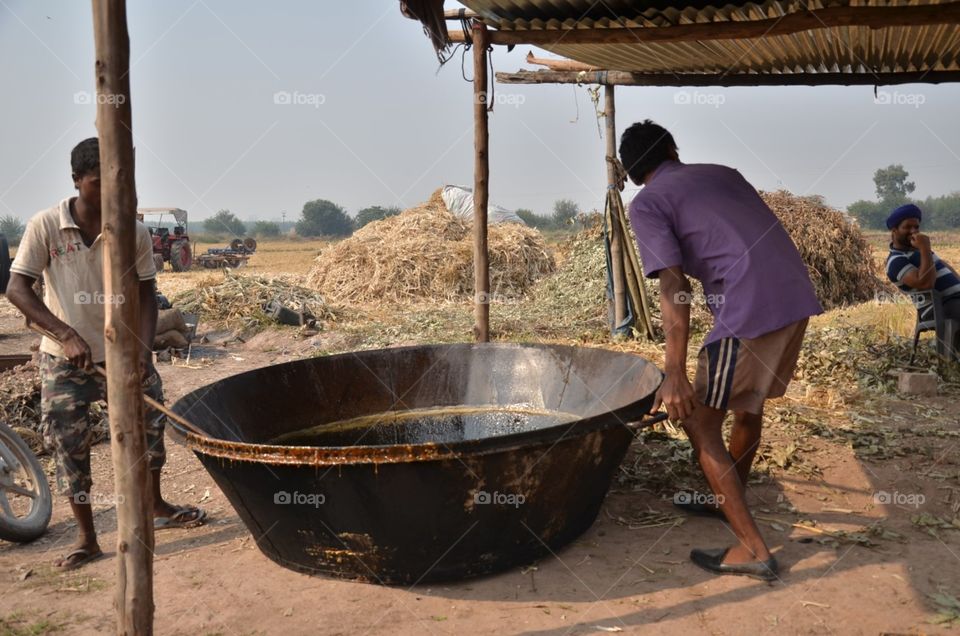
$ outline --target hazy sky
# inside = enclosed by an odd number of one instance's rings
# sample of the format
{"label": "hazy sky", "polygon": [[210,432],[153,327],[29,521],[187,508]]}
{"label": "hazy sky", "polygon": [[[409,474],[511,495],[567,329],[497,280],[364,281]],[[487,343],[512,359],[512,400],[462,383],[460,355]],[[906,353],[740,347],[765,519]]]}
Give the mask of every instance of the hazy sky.
{"label": "hazy sky", "polygon": [[[461,75],[460,54],[441,70],[419,25],[400,16],[397,0],[234,2],[211,0],[129,0],[128,5],[132,68],[132,100],[140,206],[182,206],[197,220],[226,207],[243,219],[294,219],[308,199],[328,198],[354,212],[368,205],[412,206],[444,183],[472,184],[472,88]],[[873,170],[891,163],[903,163],[917,184],[916,197],[960,190],[960,128],[957,124],[960,86],[913,85],[883,88],[876,104],[872,87],[688,89],[622,88],[618,91],[618,131],[634,120],[649,117],[672,130],[685,162],[719,162],[739,168],[758,189],[787,188],[796,193],[821,195],[840,208],[859,198],[873,198]],[[79,140],[95,134],[92,19],[88,0],[0,0],[0,214],[30,215],[72,193],[68,152]],[[497,85],[498,104],[491,118],[491,200],[502,205],[548,213],[557,198],[572,198],[586,209],[601,206],[605,183],[603,148],[592,104],[584,87]],[[492,57],[496,71],[520,69],[529,46],[508,53],[499,46]]]}

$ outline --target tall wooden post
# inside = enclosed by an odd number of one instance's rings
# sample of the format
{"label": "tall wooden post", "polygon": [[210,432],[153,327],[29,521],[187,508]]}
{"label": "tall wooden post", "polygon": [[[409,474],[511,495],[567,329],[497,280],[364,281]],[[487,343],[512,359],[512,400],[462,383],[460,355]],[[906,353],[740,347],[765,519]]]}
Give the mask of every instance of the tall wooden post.
{"label": "tall wooden post", "polygon": [[129,39],[126,22],[125,0],[92,0],[96,54],[97,126],[100,141],[103,271],[106,296],[115,300],[107,305],[105,330],[107,385],[118,523],[116,608],[117,612],[117,633],[140,636],[152,634],[154,613],[152,563],[154,543],[151,480],[146,454],[146,446],[139,366],[142,348],[139,338],[139,282],[135,266],[136,239],[135,230],[136,199],[129,74]]}
{"label": "tall wooden post", "polygon": [[[608,220],[610,229],[610,246],[615,326],[619,326],[626,317],[627,310],[621,232],[622,228],[618,217],[612,215]],[[608,182],[608,188],[618,188],[618,176],[615,167],[615,160],[617,156],[617,147],[615,117],[615,86],[606,84],[604,91],[605,103],[605,118],[606,161]]]}
{"label": "tall wooden post", "polygon": [[489,269],[487,235],[487,219],[489,167],[488,146],[488,91],[487,50],[489,46],[489,33],[484,23],[474,22],[473,29],[474,90],[475,156],[474,201],[474,270],[475,292],[475,317],[474,334],[477,342],[489,342],[489,310],[491,299],[489,285]]}

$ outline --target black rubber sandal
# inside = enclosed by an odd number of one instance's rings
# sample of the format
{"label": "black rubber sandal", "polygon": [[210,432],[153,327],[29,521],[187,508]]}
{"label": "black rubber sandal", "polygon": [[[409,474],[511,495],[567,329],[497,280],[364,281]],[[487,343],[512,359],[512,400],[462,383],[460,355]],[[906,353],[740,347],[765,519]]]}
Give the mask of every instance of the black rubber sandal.
{"label": "black rubber sandal", "polygon": [[705,570],[715,574],[741,575],[769,582],[778,580],[778,563],[773,555],[765,561],[736,564],[724,564],[723,562],[729,550],[730,549],[711,549],[705,550],[693,549],[690,554],[690,558],[693,563]]}

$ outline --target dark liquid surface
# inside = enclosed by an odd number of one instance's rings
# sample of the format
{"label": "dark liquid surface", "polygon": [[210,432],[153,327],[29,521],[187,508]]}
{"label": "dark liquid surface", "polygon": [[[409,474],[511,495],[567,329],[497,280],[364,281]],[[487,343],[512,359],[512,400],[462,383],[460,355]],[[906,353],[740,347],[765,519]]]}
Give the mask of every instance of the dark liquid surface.
{"label": "dark liquid surface", "polygon": [[274,445],[326,447],[390,445],[436,443],[444,444],[504,435],[539,429],[574,421],[579,417],[567,413],[543,411],[519,407],[493,408],[458,407],[453,408],[416,410],[386,413],[316,426],[282,435],[267,442]]}

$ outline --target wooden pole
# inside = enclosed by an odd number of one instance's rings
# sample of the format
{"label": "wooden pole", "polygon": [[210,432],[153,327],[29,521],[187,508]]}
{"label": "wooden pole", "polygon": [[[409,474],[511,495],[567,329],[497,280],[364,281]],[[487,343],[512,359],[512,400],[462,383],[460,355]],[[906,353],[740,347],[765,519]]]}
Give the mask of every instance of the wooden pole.
{"label": "wooden pole", "polygon": [[573,71],[577,72],[584,71],[597,71],[602,69],[569,59],[560,59],[542,58],[536,57],[531,50],[526,57],[527,64],[533,64],[547,67],[549,70],[558,71]]}
{"label": "wooden pole", "polygon": [[152,560],[154,546],[151,477],[146,456],[144,413],[139,367],[142,345],[139,339],[139,284],[135,264],[136,239],[135,230],[136,199],[129,75],[129,39],[126,22],[125,0],[92,0],[96,54],[97,126],[100,141],[103,271],[106,295],[117,300],[106,305],[105,332],[107,385],[118,522],[116,611],[118,634],[142,636],[152,634],[154,613]]}
{"label": "wooden pole", "polygon": [[822,73],[817,72],[789,73],[646,73],[622,71],[587,71],[521,70],[516,72],[496,72],[496,81],[505,84],[586,84],[626,86],[696,87],[719,86],[800,86],[838,85],[844,86],[859,85],[877,86],[916,83],[934,84],[960,82],[960,71],[881,72],[849,73],[838,72]]}
{"label": "wooden pole", "polygon": [[[621,231],[620,220],[613,209],[608,219],[610,231],[609,233],[615,328],[620,326],[626,317],[627,313]],[[615,189],[619,196],[619,190],[618,177],[615,165],[617,155],[616,140],[615,111],[615,101],[614,86],[604,86],[604,105],[607,178],[608,188]]]}
{"label": "wooden pole", "polygon": [[489,167],[488,145],[489,141],[488,126],[488,92],[487,50],[489,46],[489,33],[484,23],[474,22],[473,29],[474,91],[475,155],[474,206],[474,263],[475,295],[475,316],[474,335],[477,342],[489,342],[489,312],[490,302],[488,248],[487,243],[487,219]]}
{"label": "wooden pole", "polygon": [[[498,29],[490,32],[490,43],[506,45],[537,45],[549,48],[554,45],[609,44],[633,44],[645,42],[694,42],[735,39],[768,38],[808,31],[823,33],[830,27],[866,27],[872,29],[893,27],[940,25],[954,25],[960,21],[960,2],[892,7],[882,6],[839,6],[813,10],[799,10],[786,15],[758,20],[734,20],[662,26],[646,26],[595,28],[531,29],[518,30]],[[448,33],[450,43],[461,43],[464,39],[463,30],[455,29]],[[824,37],[836,37],[825,33]]]}

